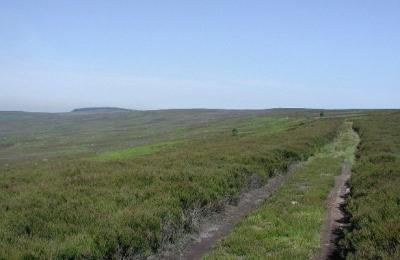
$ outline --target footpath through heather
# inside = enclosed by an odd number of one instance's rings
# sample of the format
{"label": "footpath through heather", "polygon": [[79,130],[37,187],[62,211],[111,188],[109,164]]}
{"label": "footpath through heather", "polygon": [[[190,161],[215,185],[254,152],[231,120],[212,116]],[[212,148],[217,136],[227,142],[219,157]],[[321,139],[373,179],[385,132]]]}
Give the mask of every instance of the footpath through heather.
{"label": "footpath through heather", "polygon": [[333,143],[327,145],[317,154],[311,158],[282,184],[278,190],[258,208],[238,223],[230,234],[217,242],[211,251],[204,258],[209,259],[234,259],[242,257],[253,259],[308,259],[312,258],[325,259],[334,248],[334,231],[338,226],[337,222],[341,217],[337,210],[340,203],[340,197],[345,190],[345,184],[350,172],[350,167],[354,160],[354,155],[359,139],[358,135],[353,131],[351,122],[345,122],[341,128],[338,136]]}

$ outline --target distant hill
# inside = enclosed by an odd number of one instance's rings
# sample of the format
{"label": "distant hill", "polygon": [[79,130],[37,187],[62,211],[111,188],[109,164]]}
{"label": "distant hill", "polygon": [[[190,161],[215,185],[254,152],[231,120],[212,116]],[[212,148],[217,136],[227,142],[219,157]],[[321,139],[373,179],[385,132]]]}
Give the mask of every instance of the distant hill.
{"label": "distant hill", "polygon": [[125,112],[130,112],[134,110],[132,110],[123,108],[113,107],[89,107],[85,108],[77,108],[72,110],[71,112],[76,113],[74,112],[93,113],[106,113]]}

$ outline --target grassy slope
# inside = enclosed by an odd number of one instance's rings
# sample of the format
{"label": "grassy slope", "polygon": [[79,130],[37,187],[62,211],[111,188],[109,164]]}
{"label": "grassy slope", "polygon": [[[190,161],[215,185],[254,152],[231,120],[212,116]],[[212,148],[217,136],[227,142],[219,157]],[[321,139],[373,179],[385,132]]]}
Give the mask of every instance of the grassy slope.
{"label": "grassy slope", "polygon": [[144,155],[148,155],[157,152],[167,149],[171,149],[183,144],[185,142],[182,140],[177,140],[173,141],[169,141],[161,142],[153,144],[138,146],[126,149],[108,152],[97,155],[92,159],[100,161],[107,161],[114,160],[131,159],[140,156]]}
{"label": "grassy slope", "polygon": [[249,259],[261,259],[265,258],[274,259],[308,259],[314,255],[320,244],[319,235],[325,212],[325,200],[334,183],[334,176],[340,172],[341,164],[344,160],[352,161],[358,140],[351,128],[351,124],[347,123],[343,128],[340,135],[332,145],[328,145],[321,151],[302,166],[294,175],[290,176],[287,182],[268,200],[262,206],[238,224],[234,231],[225,239],[218,244],[205,259],[236,259],[242,257]]}
{"label": "grassy slope", "polygon": [[0,112],[0,160],[13,159],[47,158],[58,156],[81,154],[92,154],[101,153],[111,150],[123,149],[171,140],[190,138],[203,135],[204,131],[211,126],[212,131],[218,133],[233,125],[239,125],[250,117],[267,114],[267,111],[241,111],[209,110],[162,110],[160,111],[136,111],[120,113],[62,113],[58,114],[11,112]]}
{"label": "grassy slope", "polygon": [[361,140],[357,154],[357,162],[354,168],[354,173],[350,180],[351,193],[348,201],[347,210],[351,217],[350,223],[351,225],[342,243],[347,251],[349,259],[400,259],[400,253],[400,171],[400,111],[389,113],[373,113],[369,117],[357,120],[354,126],[360,134]]}
{"label": "grassy slope", "polygon": [[96,155],[91,159],[102,161],[114,160],[131,159],[135,157],[176,148],[186,143],[191,140],[198,140],[202,138],[215,138],[221,135],[229,135],[233,128],[239,127],[240,131],[237,134],[242,137],[247,136],[257,136],[259,137],[285,131],[305,124],[311,120],[303,117],[289,119],[288,117],[268,116],[270,117],[262,116],[257,116],[248,118],[224,120],[221,125],[221,122],[210,124],[203,128],[201,137],[197,137],[160,142],[145,145],[137,146],[125,149],[106,152]]}
{"label": "grassy slope", "polygon": [[77,160],[61,159],[44,162],[33,161],[3,168],[0,177],[0,253],[7,258],[17,258],[25,256],[49,258],[56,257],[83,257],[96,258],[114,253],[118,249],[123,256],[133,252],[150,253],[166,241],[173,241],[179,237],[180,233],[190,231],[192,227],[191,213],[194,208],[203,207],[218,207],[218,201],[236,195],[251,174],[259,174],[264,181],[277,169],[284,170],[291,161],[309,156],[315,148],[334,136],[339,120],[288,120],[277,119],[276,124],[267,119],[237,119],[240,125],[239,136],[233,137],[224,125],[217,125],[216,130],[208,126],[199,138],[187,140],[185,144],[176,149],[169,149],[131,159],[106,161]]}
{"label": "grassy slope", "polygon": [[[262,122],[257,122],[257,117],[266,115],[284,118],[288,117],[295,118],[315,117],[319,115],[319,110],[295,109],[247,110],[220,110],[188,109],[184,110],[137,111],[118,113],[61,113],[57,114],[41,113],[7,112],[0,112],[0,163],[5,161],[16,160],[52,158],[60,156],[90,155],[158,143],[185,139],[200,138],[207,136],[230,132],[234,127],[239,128],[243,131],[255,131],[254,126],[249,125],[249,118],[255,118],[254,124],[258,124],[262,127]],[[360,112],[351,111],[326,111],[325,116],[343,116]]]}

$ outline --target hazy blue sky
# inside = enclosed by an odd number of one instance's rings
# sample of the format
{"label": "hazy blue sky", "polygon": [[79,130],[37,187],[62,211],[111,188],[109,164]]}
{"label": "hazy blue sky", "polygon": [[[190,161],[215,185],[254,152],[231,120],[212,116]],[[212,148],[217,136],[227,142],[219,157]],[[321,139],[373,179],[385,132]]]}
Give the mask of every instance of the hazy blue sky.
{"label": "hazy blue sky", "polygon": [[40,1],[0,0],[0,110],[63,111],[86,106],[115,106],[144,109],[204,107],[209,108],[262,108],[279,107],[376,108],[400,107],[400,0],[393,0],[277,1],[202,1],[79,1]]}

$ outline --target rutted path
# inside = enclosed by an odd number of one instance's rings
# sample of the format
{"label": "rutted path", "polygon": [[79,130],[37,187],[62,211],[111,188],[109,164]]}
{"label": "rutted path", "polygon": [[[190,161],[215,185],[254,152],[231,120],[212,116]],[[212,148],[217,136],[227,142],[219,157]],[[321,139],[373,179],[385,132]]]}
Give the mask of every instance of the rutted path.
{"label": "rutted path", "polygon": [[[329,224],[324,227],[324,220],[327,212],[329,212],[329,219],[337,219],[335,211],[326,210],[329,208],[335,209],[335,205],[340,203],[340,195],[345,191],[345,184],[350,172],[350,166],[353,161],[356,148],[359,139],[357,135],[352,129],[352,123],[347,121],[338,130],[338,134],[335,140],[325,146],[292,175],[287,180],[274,194],[272,199],[267,201],[246,218],[225,238],[223,242],[218,244],[206,255],[207,259],[309,259],[316,255],[315,259],[325,259],[333,243],[323,242],[326,246],[321,249],[321,243],[320,239],[321,229],[324,230],[323,241],[331,241],[331,234],[337,226],[331,225],[331,221],[325,221]],[[326,204],[327,198],[331,192],[329,199],[330,208]],[[331,183],[336,180],[335,189]],[[328,252],[323,255],[319,251]]]}
{"label": "rutted path", "polygon": [[249,213],[255,209],[266,199],[281,186],[282,183],[295,171],[299,164],[295,164],[289,168],[288,172],[284,175],[280,174],[270,179],[267,184],[260,188],[254,189],[244,193],[240,197],[238,203],[235,205],[227,205],[222,213],[217,213],[209,217],[202,220],[199,226],[199,230],[197,233],[187,235],[178,245],[174,245],[157,255],[149,258],[152,259],[199,259],[208,252],[213,245],[220,239],[224,237],[230,233],[238,222]]}
{"label": "rutted path", "polygon": [[[231,251],[224,251],[224,247],[231,247],[226,245],[213,249],[215,254],[209,255],[211,249],[220,239],[231,236],[236,224],[259,207],[261,203],[277,191],[279,198],[266,208],[262,209],[272,213],[271,218],[279,218],[279,214],[286,215],[285,219],[277,222],[278,231],[270,229],[265,229],[263,235],[265,242],[253,241],[259,246],[263,246],[264,242],[269,244],[268,239],[280,245],[280,250],[274,251],[275,255],[294,257],[300,255],[310,257],[310,252],[318,251],[315,259],[326,259],[335,248],[336,230],[341,227],[339,221],[344,216],[339,208],[346,191],[346,183],[351,173],[350,168],[358,141],[358,137],[351,127],[351,122],[346,122],[341,130],[337,139],[323,148],[320,152],[305,162],[299,170],[292,168],[284,175],[278,175],[270,180],[265,186],[242,194],[237,205],[227,205],[222,213],[217,213],[200,221],[198,233],[188,235],[177,244],[163,249],[161,253],[149,259],[199,259],[207,254],[211,259],[230,258],[235,259],[238,255]],[[321,249],[317,249],[320,242],[316,239],[304,244],[304,240],[295,235],[297,229],[306,237],[314,237],[315,228],[321,228],[318,222],[318,208],[323,207],[324,201],[315,195],[326,190],[326,195],[331,187],[330,181],[335,177],[335,185],[328,198],[327,215],[322,226],[321,240]],[[254,257],[264,257],[264,248],[260,248],[259,252],[245,250],[257,250],[257,246],[248,245],[253,238],[248,238],[243,246],[237,243],[241,235],[235,232],[236,239],[232,239],[233,246]],[[252,229],[253,223],[241,225],[242,230]],[[304,231],[304,226],[299,219],[306,221],[305,225],[309,226],[309,231]],[[343,161],[340,175],[336,177],[339,167]],[[265,220],[261,218],[261,226],[272,219]],[[294,241],[288,242],[287,236],[293,236]],[[282,223],[287,223],[290,233]],[[306,222],[315,217],[315,222]],[[292,211],[292,215],[287,215],[288,210]],[[298,185],[304,181],[306,186]],[[286,188],[278,190],[281,186]],[[292,175],[295,170],[297,174]]]}
{"label": "rutted path", "polygon": [[315,255],[314,259],[324,260],[325,259],[336,259],[340,258],[338,249],[336,244],[340,239],[346,225],[346,215],[343,209],[346,197],[350,191],[347,185],[347,182],[351,176],[351,166],[354,159],[356,148],[360,140],[358,134],[353,130],[351,133],[353,140],[355,140],[352,151],[351,146],[349,152],[345,157],[345,161],[342,165],[341,174],[335,177],[335,186],[331,191],[327,199],[327,211],[321,233],[320,249],[317,255]]}
{"label": "rutted path", "polygon": [[346,184],[351,175],[351,165],[345,162],[342,166],[341,174],[335,177],[335,186],[331,191],[328,197],[327,202],[327,214],[324,221],[324,225],[322,229],[321,240],[321,244],[320,253],[313,259],[328,259],[335,258],[334,253],[336,251],[336,247],[335,242],[338,240],[340,231],[344,228],[345,224],[343,220],[345,219],[345,214],[342,210],[341,207],[343,204],[346,196],[349,191]]}

